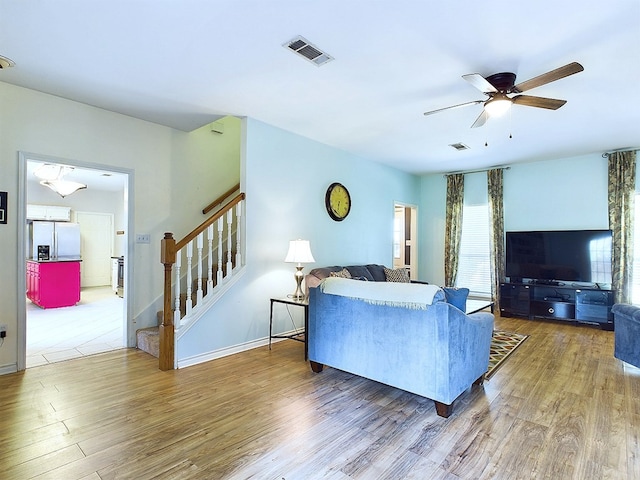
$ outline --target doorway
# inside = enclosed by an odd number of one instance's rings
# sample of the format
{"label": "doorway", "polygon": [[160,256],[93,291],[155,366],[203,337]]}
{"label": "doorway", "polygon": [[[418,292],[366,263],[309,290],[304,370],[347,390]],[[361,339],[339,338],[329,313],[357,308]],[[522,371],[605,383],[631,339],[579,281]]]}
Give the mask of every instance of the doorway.
{"label": "doorway", "polygon": [[[27,227],[34,210],[31,205],[49,205],[64,208],[70,212],[69,221],[80,225],[81,291],[80,300],[76,305],[44,309],[27,299],[19,305],[18,320],[18,370],[72,358],[98,353],[128,346],[132,326],[129,297],[128,262],[132,248],[126,234],[132,221],[129,192],[133,180],[131,172],[110,167],[20,152],[20,189],[18,213]],[[86,184],[87,188],[63,197],[41,185],[33,173],[35,168],[43,164],[55,164],[67,166],[71,172],[64,177]],[[124,288],[119,296],[112,286],[112,257],[125,259]],[[29,250],[29,228],[20,231],[18,259],[27,259],[33,254]],[[26,261],[22,260],[19,272],[24,273]]]}
{"label": "doorway", "polygon": [[393,259],[393,264],[394,268],[404,268],[408,270],[411,280],[418,280],[418,273],[417,208],[415,206],[396,203],[394,206]]}

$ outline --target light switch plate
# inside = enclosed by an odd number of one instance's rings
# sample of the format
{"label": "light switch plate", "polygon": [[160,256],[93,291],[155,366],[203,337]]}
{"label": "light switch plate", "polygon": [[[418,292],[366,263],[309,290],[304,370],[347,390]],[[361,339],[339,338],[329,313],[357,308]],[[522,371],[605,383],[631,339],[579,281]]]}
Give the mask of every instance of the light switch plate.
{"label": "light switch plate", "polygon": [[137,234],[136,237],[136,243],[141,244],[149,244],[150,242],[150,234]]}

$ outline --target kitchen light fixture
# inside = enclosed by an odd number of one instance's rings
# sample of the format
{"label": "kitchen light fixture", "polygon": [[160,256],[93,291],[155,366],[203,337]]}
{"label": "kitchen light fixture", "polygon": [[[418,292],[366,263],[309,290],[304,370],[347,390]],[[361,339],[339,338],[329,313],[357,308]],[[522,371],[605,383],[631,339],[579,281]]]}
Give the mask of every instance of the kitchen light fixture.
{"label": "kitchen light fixture", "polygon": [[40,184],[49,188],[60,195],[63,198],[81,189],[85,189],[88,187],[86,185],[81,183],[67,180],[42,180]]}
{"label": "kitchen light fixture", "polygon": [[294,277],[296,281],[296,289],[294,293],[291,297],[293,300],[300,301],[304,300],[305,295],[301,288],[303,277],[302,271],[304,267],[300,264],[305,263],[314,263],[315,261],[310,249],[310,241],[298,239],[289,242],[289,249],[284,262],[291,263],[297,263],[296,270]]}
{"label": "kitchen light fixture", "polygon": [[87,185],[77,182],[63,179],[63,176],[73,171],[73,167],[55,164],[42,164],[34,170],[34,175],[41,179],[40,184],[49,188],[60,195],[63,198],[81,189],[86,189]]}

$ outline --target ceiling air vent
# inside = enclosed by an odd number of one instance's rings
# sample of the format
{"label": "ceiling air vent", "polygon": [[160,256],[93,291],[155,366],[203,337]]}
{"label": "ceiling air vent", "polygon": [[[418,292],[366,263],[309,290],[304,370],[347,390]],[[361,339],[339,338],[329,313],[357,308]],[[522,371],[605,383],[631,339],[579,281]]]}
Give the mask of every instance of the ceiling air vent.
{"label": "ceiling air vent", "polygon": [[461,143],[456,143],[448,145],[459,151],[466,150],[470,148],[466,145]]}
{"label": "ceiling air vent", "polygon": [[293,39],[285,43],[283,46],[289,49],[317,66],[323,65],[334,59],[332,56],[322,51],[301,36],[298,36]]}

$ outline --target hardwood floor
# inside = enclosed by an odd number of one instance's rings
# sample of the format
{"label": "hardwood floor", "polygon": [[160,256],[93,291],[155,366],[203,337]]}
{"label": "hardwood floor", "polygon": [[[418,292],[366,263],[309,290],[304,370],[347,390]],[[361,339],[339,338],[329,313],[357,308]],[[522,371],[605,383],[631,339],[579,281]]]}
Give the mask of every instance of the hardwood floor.
{"label": "hardwood floor", "polygon": [[177,371],[162,372],[157,369],[157,359],[131,348],[39,367],[0,377],[0,477],[4,479],[50,478],[59,479],[313,479],[626,479],[640,478],[640,370],[625,365],[613,357],[613,333],[589,327],[515,319],[496,319],[496,328],[531,335],[483,386],[468,390],[456,403],[450,419],[438,418],[431,400],[329,368],[315,375],[303,360],[303,344],[291,341],[275,343],[271,352],[265,347]]}

